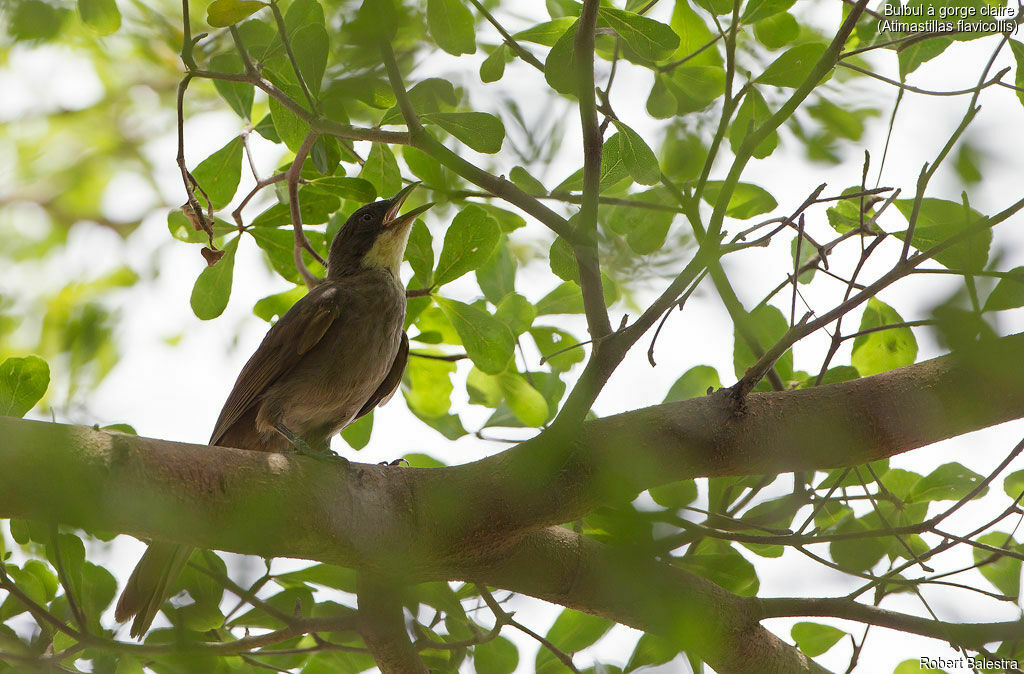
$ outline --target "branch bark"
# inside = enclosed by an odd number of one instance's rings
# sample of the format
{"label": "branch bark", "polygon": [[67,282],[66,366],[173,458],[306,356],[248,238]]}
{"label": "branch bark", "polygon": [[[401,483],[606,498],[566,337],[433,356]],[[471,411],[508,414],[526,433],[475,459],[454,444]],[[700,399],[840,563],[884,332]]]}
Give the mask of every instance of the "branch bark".
{"label": "branch bark", "polygon": [[[793,664],[781,671],[813,671],[780,644],[757,631],[761,612],[704,580],[648,560],[621,557],[619,553],[549,525],[576,519],[600,504],[630,497],[644,488],[687,477],[754,474],[835,468],[879,459],[1024,415],[1024,333],[987,342],[973,350],[930,360],[877,376],[810,389],[750,395],[741,409],[727,392],[638,410],[584,423],[574,441],[560,445],[545,434],[483,461],[448,468],[418,469],[353,464],[349,470],[300,457],[149,439],[74,426],[0,417],[0,516],[45,520],[260,556],[288,556],[339,564],[414,582],[448,579],[471,580],[520,591],[592,612],[653,632],[679,635],[680,625],[712,625],[744,643],[743,658],[775,656]],[[695,650],[719,671],[742,671],[734,648],[711,640]],[[633,581],[608,583],[609,573],[631,565]],[[706,641],[702,632],[693,632],[694,643]],[[678,601],[680,596],[694,597],[689,605]]]}

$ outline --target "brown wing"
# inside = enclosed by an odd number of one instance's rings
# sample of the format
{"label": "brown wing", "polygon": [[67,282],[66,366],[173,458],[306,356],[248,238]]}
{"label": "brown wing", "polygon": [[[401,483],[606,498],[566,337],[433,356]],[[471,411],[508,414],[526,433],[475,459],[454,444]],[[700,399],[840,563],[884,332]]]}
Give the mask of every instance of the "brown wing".
{"label": "brown wing", "polygon": [[328,283],[323,283],[313,289],[293,306],[268,332],[265,338],[242,370],[222,409],[209,443],[216,444],[233,424],[240,419],[270,385],[295,366],[303,355],[315,346],[338,317],[341,308],[338,288]]}
{"label": "brown wing", "polygon": [[353,420],[357,419],[373,410],[377,406],[388,401],[396,390],[400,382],[408,359],[409,349],[409,339],[404,331],[401,336],[401,342],[393,364],[385,378],[371,397],[363,406]]}

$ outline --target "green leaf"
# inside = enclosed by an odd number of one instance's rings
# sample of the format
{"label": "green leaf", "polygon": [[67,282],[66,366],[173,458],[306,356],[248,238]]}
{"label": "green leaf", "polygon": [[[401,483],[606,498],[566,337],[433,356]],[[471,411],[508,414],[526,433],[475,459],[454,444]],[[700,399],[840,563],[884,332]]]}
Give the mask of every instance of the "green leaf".
{"label": "green leaf", "polygon": [[[732,193],[726,211],[727,216],[739,219],[746,219],[772,211],[778,204],[774,197],[761,187],[752,184],[739,182]],[[702,196],[706,202],[714,206],[723,186],[723,181],[708,181]]]}
{"label": "green leaf", "polygon": [[402,183],[399,166],[389,146],[383,143],[374,142],[358,177],[368,181],[375,187],[376,193],[382,197],[386,197],[396,194],[401,188]]}
{"label": "green leaf", "polygon": [[332,194],[342,199],[350,199],[365,204],[372,202],[378,197],[374,185],[365,179],[348,177],[328,176],[315,179],[310,183],[319,190]]}
{"label": "green leaf", "polygon": [[618,131],[621,155],[626,169],[635,182],[645,185],[653,185],[660,182],[661,172],[657,157],[641,136],[624,123],[616,119],[612,121]]}
{"label": "green leaf", "polygon": [[[734,153],[738,153],[741,145],[751,132],[772,115],[762,95],[755,87],[751,87],[748,91],[741,104],[730,127],[729,134],[730,146]],[[778,143],[778,134],[774,130],[754,149],[753,156],[760,159],[769,156],[775,149]]]}
{"label": "green leaf", "polygon": [[603,6],[598,9],[599,21],[610,27],[642,58],[653,61],[669,58],[679,45],[679,36],[667,25],[638,14],[609,7]]}
{"label": "green leaf", "polygon": [[479,72],[481,81],[485,83],[490,83],[500,80],[504,73],[506,63],[506,59],[509,54],[509,50],[504,43],[496,47],[481,64]]}
{"label": "green leaf", "polygon": [[[563,652],[574,653],[589,647],[602,637],[615,624],[608,619],[566,608],[559,615],[545,637]],[[548,649],[541,648],[538,652],[535,664],[535,671],[539,674],[543,672],[560,672],[562,665]]]}
{"label": "green leaf", "polygon": [[239,22],[268,5],[266,3],[254,0],[215,0],[208,6],[207,23],[214,27],[225,27]]}
{"label": "green leaf", "polygon": [[0,416],[21,418],[41,400],[48,387],[50,376],[48,363],[38,356],[31,355],[24,357],[8,357],[0,365]]}
{"label": "green leaf", "polygon": [[410,356],[403,376],[402,389],[409,407],[417,416],[428,418],[442,417],[447,414],[451,404],[450,397],[453,387],[451,376],[456,370],[456,363],[433,359]]}
{"label": "green leaf", "polygon": [[78,9],[83,21],[101,35],[108,35],[117,31],[121,24],[121,15],[114,0],[78,0]]}
{"label": "green leaf", "polygon": [[[192,171],[192,175],[209,198],[213,208],[218,210],[228,205],[236,192],[240,180],[243,149],[243,142],[241,137],[235,137],[224,146],[205,159]],[[196,196],[199,200],[201,205],[206,205],[205,200],[201,191],[197,191]]]}
{"label": "green leaf", "polygon": [[[935,198],[923,198],[921,204],[911,243],[916,250],[924,251],[954,236],[962,234],[966,231],[979,228],[985,220],[985,216],[961,203]],[[975,271],[981,270],[987,262],[992,238],[991,228],[982,228],[975,233],[935,255],[934,259],[950,269]],[[893,203],[909,221],[913,211],[913,199],[898,199]],[[893,234],[903,240],[907,234],[903,231]]]}
{"label": "green leaf", "polygon": [[754,566],[733,548],[728,546],[720,546],[716,552],[700,552],[694,555],[689,555],[678,560],[677,565],[706,578],[723,588],[741,596],[755,596],[759,587],[759,582]]}
{"label": "green leaf", "polygon": [[[214,79],[213,83],[218,92],[237,115],[246,120],[251,120],[251,109],[254,97],[254,86],[244,82],[238,82]],[[234,53],[226,53],[214,56],[210,61],[211,68],[216,71],[239,74],[244,72],[244,67],[239,56]]]}
{"label": "green leaf", "polygon": [[427,25],[431,36],[438,45],[445,51],[456,56],[463,54],[473,54],[476,50],[474,20],[472,14],[460,0],[427,0]]}
{"label": "green leaf", "polygon": [[196,316],[203,320],[210,320],[220,315],[226,307],[231,293],[234,260],[239,238],[235,237],[224,246],[224,255],[215,265],[204,268],[196,280],[190,299],[190,304]]}
{"label": "green leaf", "polygon": [[807,622],[798,622],[791,628],[791,635],[799,649],[811,657],[816,657],[825,653],[841,639],[847,633],[833,626]]}
{"label": "green leaf", "polygon": [[778,49],[793,41],[800,35],[800,25],[790,13],[782,12],[758,21],[754,26],[754,35],[760,42],[770,49]]}
{"label": "green leaf", "polygon": [[782,87],[796,88],[803,84],[817,63],[821,60],[826,48],[824,44],[812,42],[796,46],[788,50],[778,57],[755,81],[760,83]]}
{"label": "green leaf", "polygon": [[1010,498],[1015,500],[1019,498],[1024,491],[1024,470],[1018,470],[1006,476],[1003,481],[1003,488],[1005,492]]}
{"label": "green leaf", "polygon": [[473,659],[475,666],[475,671],[496,674],[512,674],[518,665],[519,657],[517,647],[510,641],[504,637],[499,636],[492,640],[479,644],[473,648]]}
{"label": "green leaf", "polygon": [[749,24],[757,22],[789,9],[795,2],[795,0],[749,0],[745,6],[741,18],[741,22]]}
{"label": "green leaf", "polygon": [[340,432],[343,439],[355,450],[359,450],[365,447],[369,442],[372,433],[374,412],[371,411],[350,424]]}
{"label": "green leaf", "polygon": [[[856,367],[861,376],[867,376],[899,368],[914,363],[919,348],[910,327],[899,328],[877,331],[861,335],[854,340],[851,364]],[[870,298],[861,321],[860,331],[890,324],[902,323],[903,319],[892,307],[874,298]]]}
{"label": "green leaf", "polygon": [[310,92],[314,98],[319,94],[326,68],[330,47],[330,40],[326,30],[322,24],[314,23],[307,23],[295,31],[291,41],[293,53],[300,72]]}
{"label": "green leaf", "polygon": [[[788,331],[788,324],[780,309],[770,305],[760,305],[747,315],[748,326],[762,349],[767,350],[779,341]],[[734,371],[737,378],[742,378],[747,368],[755,364],[757,358],[737,329],[734,335]],[[791,349],[776,361],[775,369],[783,379],[789,379],[793,372],[793,355]]]}
{"label": "green leaf", "polygon": [[[439,78],[428,78],[415,84],[408,92],[408,98],[414,110],[421,115],[449,111],[453,109],[459,102],[459,95],[456,91],[451,81]],[[403,115],[398,105],[392,105],[382,118],[380,124],[406,124]]]}
{"label": "green leaf", "polygon": [[465,274],[478,268],[492,256],[501,234],[497,222],[492,218],[479,206],[471,204],[462,209],[456,216],[446,232],[443,246],[434,275],[434,285],[439,286],[454,280]]}
{"label": "green leaf", "polygon": [[[672,210],[639,208],[626,205],[615,205],[608,209],[608,225],[617,234],[625,234],[628,245],[639,255],[648,255],[661,249],[665,241],[670,227],[676,215]],[[661,186],[650,190],[631,194],[629,199],[665,206],[676,207],[677,203],[669,191]]]}
{"label": "green leaf", "polygon": [[446,183],[445,170],[437,160],[418,149],[410,146],[402,146],[403,159],[414,175],[428,186],[435,187],[443,187]]}
{"label": "green leaf", "polygon": [[[311,185],[302,185],[298,191],[300,216],[304,225],[321,224],[327,222],[332,214],[340,208],[340,201],[338,197]],[[251,224],[252,229],[273,228],[291,226],[292,222],[289,205],[285,203],[277,203],[255,217]]]}
{"label": "green leaf", "polygon": [[[269,101],[270,114],[275,130],[280,138],[292,152],[297,152],[310,130],[309,125],[275,98],[271,97]],[[264,68],[265,73],[270,72]]]}
{"label": "green leaf", "polygon": [[1011,50],[1016,62],[1015,77],[1016,95],[1024,106],[1024,44],[1016,40],[1010,40]]}
{"label": "green leaf", "polygon": [[603,191],[625,179],[630,177],[627,169],[622,150],[621,133],[616,133],[606,141],[602,155],[602,159],[599,189]]}
{"label": "green leaf", "polygon": [[704,49],[701,53],[694,55],[696,51],[702,48],[711,41],[714,35],[702,17],[686,2],[676,2],[674,6],[670,22],[670,26],[679,37],[679,45],[671,57],[674,60],[690,57],[687,64],[697,66],[715,66],[720,65],[722,61],[721,56],[715,46]]}
{"label": "green leaf", "polygon": [[514,184],[525,192],[535,195],[545,195],[549,193],[542,183],[531,175],[527,170],[522,167],[517,165],[510,170],[509,177]]}
{"label": "green leaf", "polygon": [[[257,244],[266,254],[271,267],[283,278],[295,284],[302,284],[303,280],[296,267],[294,260],[294,234],[292,230],[286,229],[253,228],[249,230]],[[315,248],[322,248],[323,235],[318,232],[306,232],[307,236]],[[302,254],[304,263],[308,266],[313,263],[313,258],[304,250]]]}
{"label": "green leaf", "polygon": [[481,308],[438,296],[435,301],[455,328],[472,362],[485,373],[496,374],[504,371],[512,356],[514,345],[514,340],[511,332],[506,325]]}
{"label": "green leaf", "polygon": [[529,42],[543,45],[552,48],[558,41],[575,22],[573,17],[560,17],[550,21],[538,24],[513,35],[517,42]]}
{"label": "green leaf", "polygon": [[675,68],[670,77],[663,79],[666,85],[676,100],[677,111],[679,115],[703,110],[725,92],[725,74],[724,69],[718,66],[709,66],[683,65]]}
{"label": "green leaf", "polygon": [[708,389],[720,389],[722,385],[716,369],[706,365],[698,365],[689,369],[673,383],[665,397],[663,403],[675,402],[708,395]]}
{"label": "green leaf", "polygon": [[486,374],[474,366],[467,377],[467,391],[470,403],[494,409],[500,405],[503,399],[503,394],[499,380],[499,376]]}
{"label": "green leaf", "polygon": [[[983,476],[969,469],[957,462],[951,462],[939,466],[929,474],[919,479],[910,492],[905,501],[909,503],[949,500],[958,500],[964,497],[984,480]],[[973,498],[982,498],[988,490],[986,486]]]}
{"label": "green leaf", "polygon": [[553,370],[560,371],[568,370],[575,364],[583,361],[585,356],[584,347],[568,348],[579,344],[579,340],[569,333],[558,328],[546,326],[532,326],[529,332],[546,363],[550,365]]}
{"label": "green leaf", "polygon": [[[536,303],[538,315],[584,313],[584,309],[581,290],[575,282],[567,281],[557,287]],[[610,305],[618,298],[618,291],[614,282],[602,272],[602,278],[604,293],[604,298],[606,305]]]}
{"label": "green leaf", "polygon": [[307,294],[307,287],[303,284],[283,292],[267,296],[254,303],[253,314],[265,321],[271,322],[282,316],[300,299]]}
{"label": "green leaf", "polygon": [[698,493],[696,483],[692,478],[650,488],[649,493],[654,501],[665,508],[676,509],[684,507],[696,500]]}
{"label": "green leaf", "polygon": [[502,391],[505,403],[515,416],[524,424],[529,427],[538,427],[546,421],[549,415],[547,403],[543,395],[526,380],[521,374],[512,372],[503,372],[497,376],[499,385]]}
{"label": "green leaf", "polygon": [[571,281],[579,283],[579,275],[577,262],[571,245],[568,241],[561,237],[556,237],[549,251],[549,265],[552,272],[564,281]]}
{"label": "green leaf", "polygon": [[[829,548],[831,557],[843,570],[853,573],[859,573],[868,571],[884,556],[887,548],[885,543],[882,539],[875,537],[866,537],[841,540],[836,540],[831,543]],[[870,528],[860,519],[850,518],[842,522],[835,528],[835,533],[858,533],[866,531]]]}
{"label": "green leaf", "polygon": [[472,149],[483,153],[494,154],[500,150],[505,136],[505,130],[501,120],[497,117],[488,113],[478,112],[440,112],[422,114],[421,119],[424,123],[435,124],[454,136]]}
{"label": "green leaf", "polygon": [[[991,552],[982,548],[972,547],[972,551],[974,562],[984,578],[999,590],[1009,597],[1015,597],[1019,595],[1020,587],[1021,563],[1020,559]],[[1015,541],[1011,535],[996,531],[992,531],[976,538],[977,542],[999,548],[1007,549],[1016,553],[1020,554],[1024,548]]]}
{"label": "green leaf", "polygon": [[405,259],[408,260],[421,287],[430,287],[432,283],[434,256],[432,245],[433,239],[429,230],[419,218],[412,227],[406,248]]}
{"label": "green leaf", "polygon": [[644,633],[640,638],[624,670],[627,673],[646,666],[664,664],[674,659],[680,653],[680,648],[671,641],[663,637],[648,633]]}
{"label": "green leaf", "polygon": [[563,94],[574,94],[576,89],[574,37],[578,26],[578,21],[574,21],[552,47],[545,61],[544,68],[545,79],[552,88]]}
{"label": "green leaf", "polygon": [[506,244],[500,241],[491,257],[475,271],[476,279],[486,299],[494,305],[498,305],[505,296],[515,290],[516,263]]}
{"label": "green leaf", "polygon": [[524,297],[513,292],[504,297],[501,302],[497,305],[495,315],[499,320],[506,324],[515,336],[525,333],[531,326],[536,316],[536,308]]}

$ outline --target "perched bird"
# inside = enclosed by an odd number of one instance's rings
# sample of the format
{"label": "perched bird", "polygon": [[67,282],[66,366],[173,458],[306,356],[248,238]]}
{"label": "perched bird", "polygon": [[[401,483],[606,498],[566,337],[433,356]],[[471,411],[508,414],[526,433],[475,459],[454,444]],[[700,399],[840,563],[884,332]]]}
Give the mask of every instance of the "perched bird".
{"label": "perched bird", "polygon": [[[408,356],[408,339],[403,329],[406,306],[405,290],[398,277],[413,220],[433,204],[424,205],[399,216],[398,211],[417,183],[413,183],[390,199],[375,202],[355,210],[335,237],[328,255],[326,277],[277,321],[240,373],[224,405],[210,439],[211,445],[266,451],[293,450],[322,457],[330,456],[329,439],[343,428],[390,398],[399,384]],[[116,607],[115,617],[120,623],[135,615],[130,634],[136,638],[146,632],[192,551],[189,547],[154,541],[136,566]]]}

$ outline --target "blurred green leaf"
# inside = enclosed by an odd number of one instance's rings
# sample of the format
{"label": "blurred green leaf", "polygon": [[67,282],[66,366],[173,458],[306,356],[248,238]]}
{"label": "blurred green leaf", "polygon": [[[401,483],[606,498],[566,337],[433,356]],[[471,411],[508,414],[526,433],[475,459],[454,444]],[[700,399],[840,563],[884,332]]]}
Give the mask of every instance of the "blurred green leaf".
{"label": "blurred green leaf", "polygon": [[575,18],[567,17],[561,17],[539,24],[514,34],[513,38],[518,42],[531,42],[552,48],[558,41],[575,22]]}
{"label": "blurred green leaf", "polygon": [[516,166],[511,169],[509,176],[510,180],[518,187],[529,194],[540,195],[546,195],[548,192],[542,183],[527,172],[527,170],[520,166]]}
{"label": "blurred green leaf", "polygon": [[664,637],[648,633],[644,633],[638,641],[624,670],[626,673],[650,665],[656,665],[668,663],[680,653],[680,648]]}
{"label": "blurred green leaf", "polygon": [[208,7],[207,22],[214,27],[225,27],[239,22],[268,5],[264,2],[253,0],[214,0]]}
{"label": "blurred green leaf", "polygon": [[[738,152],[741,145],[750,133],[770,117],[771,113],[762,95],[756,87],[751,87],[744,98],[730,127],[729,134],[730,146],[734,153]],[[774,130],[753,149],[753,156],[762,159],[770,155],[775,149],[778,143],[778,135]]]}
{"label": "blurred green leaf", "polygon": [[[747,315],[747,326],[756,338],[761,349],[766,351],[779,341],[788,331],[788,322],[779,309],[770,305],[760,305]],[[737,378],[742,378],[747,368],[755,364],[758,359],[737,329],[734,333],[734,372]],[[789,350],[775,362],[774,368],[783,379],[789,379],[793,372],[793,350]]]}
{"label": "blurred green leaf", "polygon": [[433,238],[429,230],[421,220],[417,219],[413,226],[406,246],[405,259],[409,261],[415,275],[423,288],[432,286],[434,261],[433,244]]}
{"label": "blurred green leaf", "polygon": [[576,86],[576,70],[574,42],[578,21],[574,21],[570,26],[556,41],[549,52],[544,65],[545,80],[557,92],[568,95],[574,93]]}
{"label": "blurred green leaf", "polygon": [[37,404],[44,396],[49,385],[50,373],[47,362],[38,356],[30,355],[25,357],[7,357],[0,365],[0,416],[21,418]]}
{"label": "blurred green leaf", "polygon": [[429,418],[446,416],[451,404],[450,397],[453,387],[451,376],[456,370],[456,363],[434,359],[410,356],[403,376],[402,390],[410,409],[419,416]]}
{"label": "blurred green leaf", "polygon": [[789,9],[795,2],[795,0],[750,0],[744,7],[741,17],[741,21],[748,24],[757,22]]}
{"label": "blurred green leaf", "polygon": [[1024,44],[1016,40],[1009,40],[1011,50],[1015,60],[1016,65],[1015,72],[1015,77],[1016,95],[1024,106]]}
{"label": "blurred green leaf", "polygon": [[517,646],[504,637],[499,636],[491,641],[479,644],[473,648],[473,658],[476,672],[487,672],[491,674],[512,674],[518,666],[519,656]]}
{"label": "blurred green leaf", "polygon": [[684,507],[696,500],[698,492],[694,479],[687,479],[650,488],[649,493],[654,501],[665,508],[676,509]]}
{"label": "blurred green leaf", "polygon": [[796,19],[790,13],[782,12],[757,21],[754,26],[754,35],[760,42],[770,49],[778,49],[795,40],[799,35],[800,27]]}
{"label": "blurred green leaf", "polygon": [[371,410],[370,412],[351,423],[347,427],[342,430],[340,434],[345,441],[351,447],[356,450],[364,449],[369,442],[372,433],[374,412]]}
{"label": "blurred green leaf", "polygon": [[427,25],[431,36],[440,47],[445,51],[456,56],[463,54],[471,54],[476,52],[474,19],[472,14],[461,0],[427,0]]}
{"label": "blurred green leaf", "polygon": [[[565,608],[559,615],[545,637],[563,652],[575,653],[593,644],[605,634],[614,624],[610,620],[571,609]],[[561,672],[562,665],[549,650],[542,648],[538,651],[535,662],[535,673],[540,674],[547,672]]]}
{"label": "blurred green leaf", "polygon": [[575,364],[583,361],[585,357],[585,350],[583,345],[569,348],[579,344],[579,340],[569,333],[558,328],[546,326],[532,326],[529,332],[542,356],[552,369],[564,371],[570,368]]}
{"label": "blurred green leaf", "polygon": [[121,25],[121,15],[114,0],[78,0],[78,9],[83,21],[101,35],[108,35],[117,31]]}
{"label": "blurred green leaf", "polygon": [[488,56],[481,64],[479,72],[481,81],[485,83],[490,83],[500,80],[504,73],[506,62],[506,58],[510,56],[510,51],[505,44],[501,44],[494,48]]}
{"label": "blurred green leaf", "polygon": [[663,80],[665,84],[675,99],[678,114],[682,115],[691,112],[696,112],[704,109],[725,92],[725,72],[723,68],[716,66],[683,65],[675,68],[669,77]]}
{"label": "blurred green leaf", "polygon": [[507,325],[515,337],[524,333],[531,327],[536,315],[536,307],[525,298],[513,292],[505,296],[496,308],[495,316]]}

